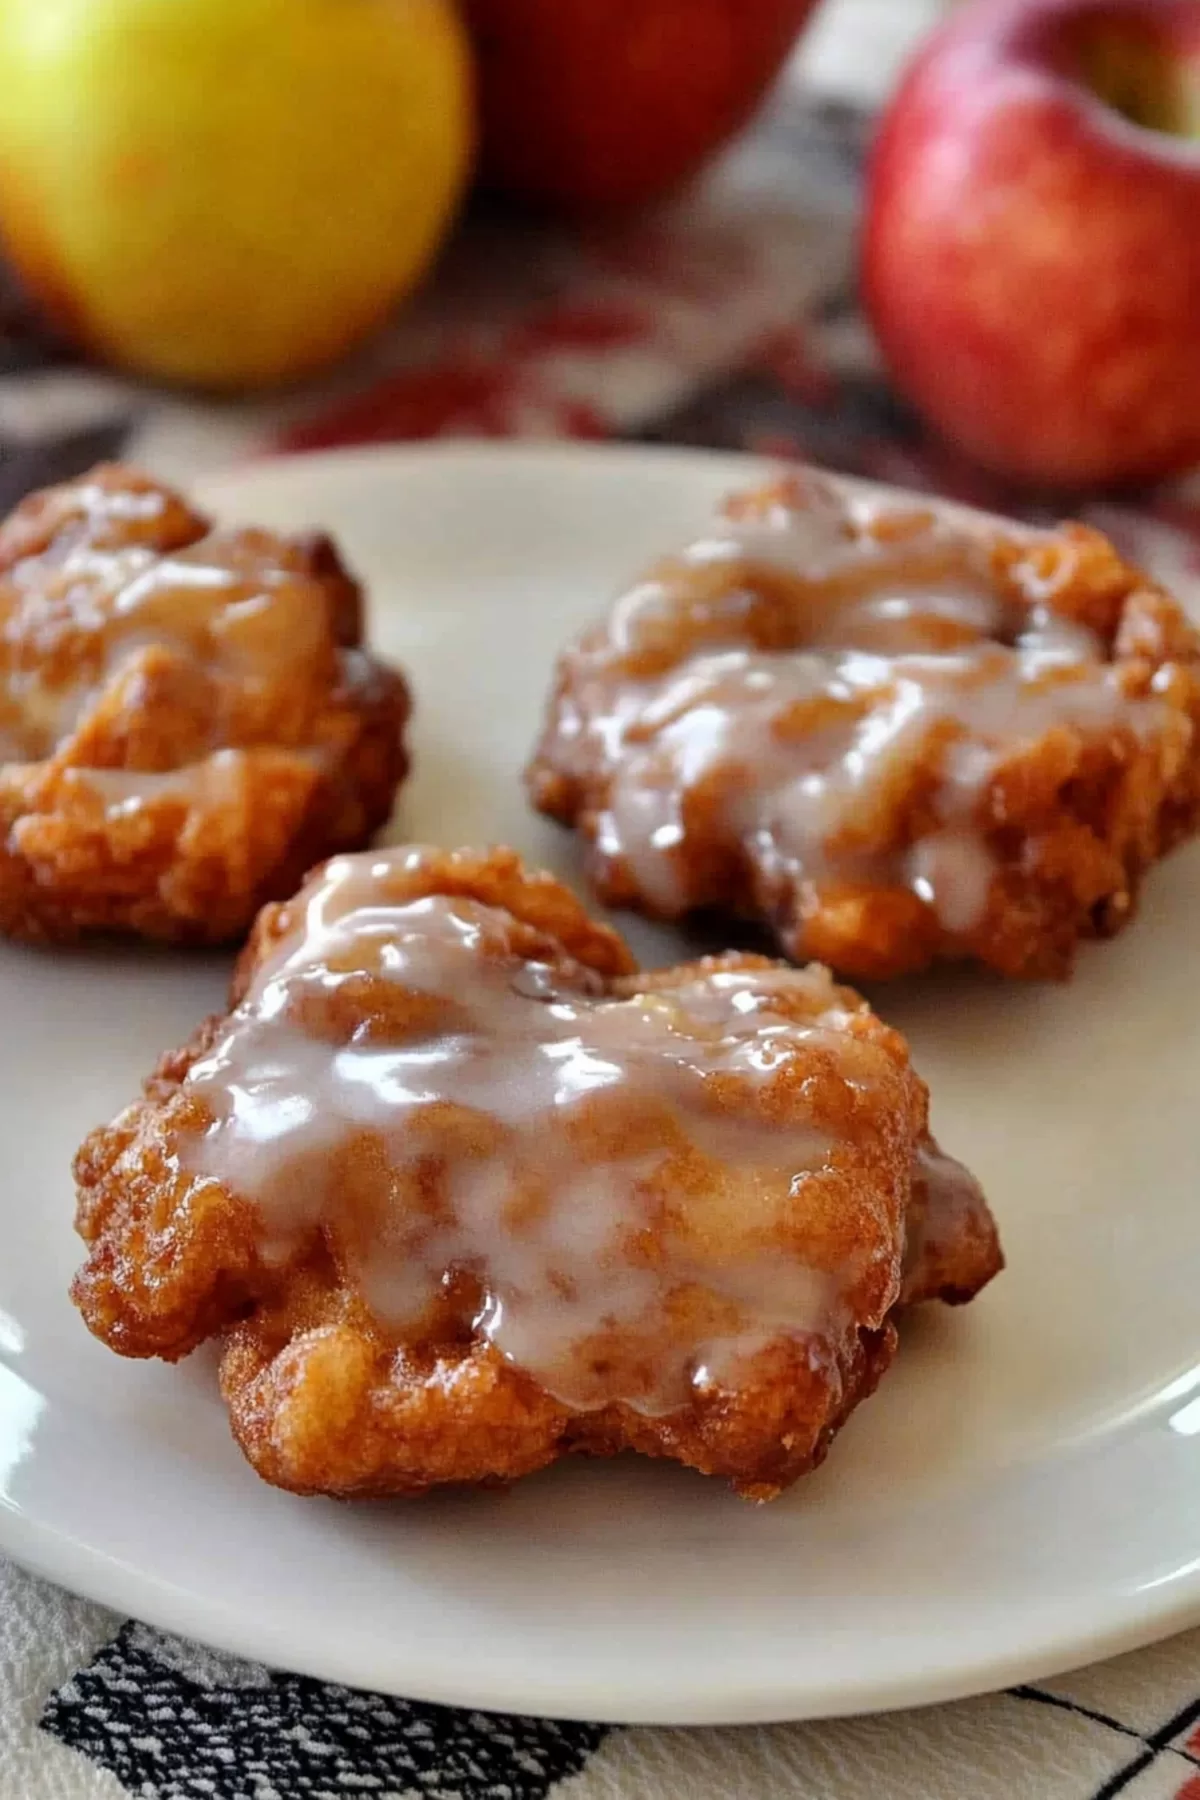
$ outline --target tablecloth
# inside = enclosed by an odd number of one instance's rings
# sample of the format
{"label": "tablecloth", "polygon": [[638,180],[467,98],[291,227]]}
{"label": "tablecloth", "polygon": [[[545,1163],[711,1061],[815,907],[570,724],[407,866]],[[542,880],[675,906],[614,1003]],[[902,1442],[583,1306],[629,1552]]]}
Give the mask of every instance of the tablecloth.
{"label": "tablecloth", "polygon": [[[1049,503],[991,482],[932,442],[885,384],[854,296],[852,239],[870,119],[850,105],[807,101],[793,90],[692,195],[652,217],[575,236],[478,209],[454,245],[436,282],[388,336],[322,385],[240,406],[159,394],[66,361],[23,315],[18,296],[0,294],[0,507],[29,487],[121,453],[177,478],[243,456],[451,434],[610,437],[742,447],[817,460],[1041,517]],[[59,1592],[0,1560],[0,1800],[348,1800],[401,1800],[776,1800],[1012,1800],[1200,1800],[1200,1632],[1074,1675],[920,1713],[736,1731],[625,1729],[455,1711],[341,1689],[187,1645]],[[1186,482],[1129,500],[1080,495],[1069,500],[1186,593],[1200,596],[1200,483]]]}

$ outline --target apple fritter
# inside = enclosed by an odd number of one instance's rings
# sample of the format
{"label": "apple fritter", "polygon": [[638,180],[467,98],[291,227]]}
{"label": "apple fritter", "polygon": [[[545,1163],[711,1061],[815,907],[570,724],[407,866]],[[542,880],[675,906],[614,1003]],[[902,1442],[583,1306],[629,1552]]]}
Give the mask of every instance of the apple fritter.
{"label": "apple fritter", "polygon": [[114,464],[26,499],[0,527],[0,930],[23,938],[63,940],[96,930],[187,942],[216,942],[243,937],[263,901],[289,893],[317,857],[363,845],[387,817],[407,764],[402,735],[410,704],[404,680],[364,649],[361,595],[328,537],[217,529],[167,488]]}
{"label": "apple fritter", "polygon": [[90,1248],[72,1293],[91,1330],[122,1354],[176,1359],[210,1336],[224,1339],[221,1381],[237,1441],[265,1479],[298,1492],[351,1496],[418,1493],[438,1484],[512,1480],[571,1452],[644,1451],[723,1477],[750,1498],[770,1498],[814,1465],[893,1357],[896,1307],[907,1298],[969,1299],[1002,1264],[995,1228],[978,1185],[928,1137],[927,1095],[902,1038],[824,971],[738,954],[642,973],[622,940],[548,875],[527,872],[513,854],[397,848],[331,860],[292,901],[261,913],[236,975],[230,1010],[161,1062],[139,1101],[88,1139],[77,1156],[78,1228]]}
{"label": "apple fritter", "polygon": [[1173,599],[1122,561],[1103,535],[1078,525],[1037,531],[871,492],[810,472],[792,475],[730,500],[705,536],[652,569],[616,602],[607,620],[565,651],[527,783],[535,806],[584,835],[593,883],[604,900],[667,919],[710,908],[765,924],[792,958],[816,957],[854,979],[893,976],[944,959],[975,958],[1010,976],[1066,976],[1082,939],[1114,934],[1131,919],[1144,872],[1200,820],[1200,641]]}

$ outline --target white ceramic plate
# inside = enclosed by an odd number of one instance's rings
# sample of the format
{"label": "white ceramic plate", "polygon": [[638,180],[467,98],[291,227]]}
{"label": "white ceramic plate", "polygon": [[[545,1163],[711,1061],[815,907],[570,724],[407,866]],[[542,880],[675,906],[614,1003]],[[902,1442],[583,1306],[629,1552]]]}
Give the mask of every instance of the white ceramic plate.
{"label": "white ceramic plate", "polygon": [[[1000,1219],[1010,1270],[965,1312],[931,1307],[907,1329],[899,1364],[841,1437],[826,1467],[773,1506],[756,1510],[694,1474],[635,1460],[564,1465],[504,1493],[353,1507],[286,1497],[258,1482],[230,1441],[206,1352],[177,1369],[119,1361],[90,1338],[65,1298],[75,1260],[69,1158],[82,1133],[128,1100],[149,1063],[222,999],[226,963],[129,950],[52,955],[0,948],[0,1547],[63,1583],[166,1628],[325,1677],[444,1702],[631,1721],[742,1721],[841,1712],[944,1699],[1126,1649],[1200,1617],[1200,1222],[1196,1176],[1200,1041],[1195,950],[1200,858],[1191,850],[1156,874],[1137,924],[1116,943],[1088,951],[1070,987],[1020,986],[957,974],[879,991],[876,1001],[911,1036],[943,1140],[981,1173]],[[396,834],[451,844],[505,840],[570,875],[578,870],[572,839],[528,813],[518,784],[556,648],[646,556],[698,527],[714,499],[754,470],[736,458],[630,450],[445,446],[272,464],[204,485],[202,498],[230,518],[333,528],[372,587],[374,636],[412,672],[418,698],[416,776],[403,795]],[[675,960],[678,937],[632,926],[643,955]]]}

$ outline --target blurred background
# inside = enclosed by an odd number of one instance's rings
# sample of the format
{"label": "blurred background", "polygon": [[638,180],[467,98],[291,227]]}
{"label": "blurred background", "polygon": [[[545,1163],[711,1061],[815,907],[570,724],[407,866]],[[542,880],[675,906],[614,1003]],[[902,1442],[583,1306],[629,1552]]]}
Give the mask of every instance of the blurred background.
{"label": "blurred background", "polygon": [[5,0],[0,28],[0,505],[104,456],[124,455],[177,480],[244,457],[448,436],[621,438],[797,456],[1033,516],[1085,512],[1164,574],[1200,565],[1200,120],[1200,0],[658,0]]}

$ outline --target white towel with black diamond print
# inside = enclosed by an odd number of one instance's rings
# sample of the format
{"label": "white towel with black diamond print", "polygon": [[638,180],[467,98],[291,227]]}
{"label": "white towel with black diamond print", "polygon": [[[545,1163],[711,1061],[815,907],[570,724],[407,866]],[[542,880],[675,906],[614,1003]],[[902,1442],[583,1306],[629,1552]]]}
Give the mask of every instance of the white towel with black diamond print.
{"label": "white towel with black diamond print", "polygon": [[622,1729],[453,1710],[361,1693],[262,1668],[160,1635],[64,1594],[0,1561],[0,1800],[316,1800],[911,1800],[1200,1800],[1200,1632],[1039,1686],[925,1711],[827,1723],[732,1730]]}

